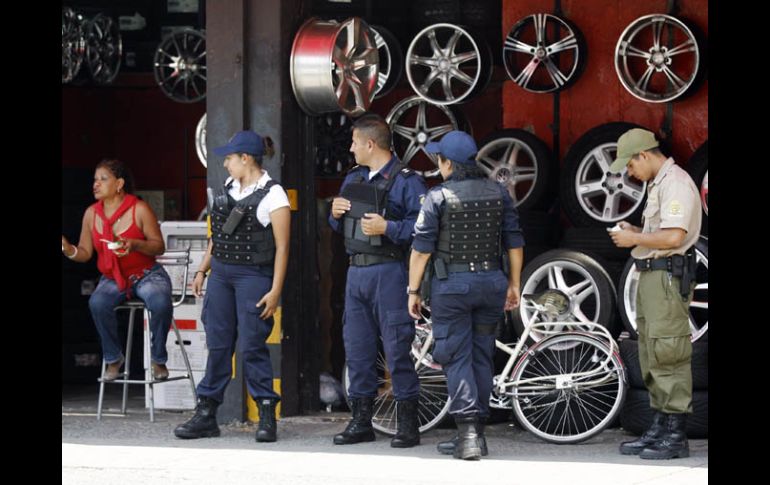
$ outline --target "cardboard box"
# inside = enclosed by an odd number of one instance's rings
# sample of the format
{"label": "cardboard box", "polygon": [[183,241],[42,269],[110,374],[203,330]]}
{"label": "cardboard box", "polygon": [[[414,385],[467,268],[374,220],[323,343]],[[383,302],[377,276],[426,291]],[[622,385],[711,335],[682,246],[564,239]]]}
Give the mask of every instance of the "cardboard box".
{"label": "cardboard box", "polygon": [[[181,380],[172,381],[154,385],[154,409],[189,410],[194,409],[196,404],[193,395],[189,379],[179,379]],[[193,378],[196,386],[201,381],[204,376],[205,372],[201,371],[193,371]],[[145,407],[149,409],[149,386],[146,386],[145,399]],[[182,376],[186,374],[185,371],[170,371],[170,377]],[[146,378],[150,378],[150,370],[145,370]]]}
{"label": "cardboard box", "polygon": [[[195,331],[179,330],[190,365],[193,370],[205,371],[208,354],[208,349],[206,343],[206,335],[204,331]],[[168,354],[168,358],[166,365],[169,370],[186,370],[183,356],[177,341],[176,335],[172,329],[169,333],[167,338],[166,347]],[[150,368],[150,356],[145,353],[144,358],[144,368]],[[144,336],[145,341],[149,339],[149,332],[145,331]]]}

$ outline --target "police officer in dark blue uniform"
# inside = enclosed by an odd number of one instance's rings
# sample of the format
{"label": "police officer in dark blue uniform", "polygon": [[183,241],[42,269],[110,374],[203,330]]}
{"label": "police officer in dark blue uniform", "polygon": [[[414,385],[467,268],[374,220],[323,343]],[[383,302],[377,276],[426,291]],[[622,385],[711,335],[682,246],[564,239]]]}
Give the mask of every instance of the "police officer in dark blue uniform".
{"label": "police officer in dark blue uniform", "polygon": [[280,398],[273,388],[273,371],[266,341],[273,328],[273,315],[278,305],[286,273],[289,249],[290,213],[288,197],[285,192],[262,167],[262,156],[272,154],[272,142],[252,131],[242,131],[235,134],[228,144],[214,149],[216,155],[225,156],[224,165],[231,176],[216,193],[210,209],[212,238],[208,250],[194,279],[193,292],[200,297],[204,278],[209,268],[211,272],[206,291],[201,318],[204,324],[209,352],[205,376],[197,387],[198,400],[195,415],[173,431],[177,437],[186,439],[219,436],[216,414],[232,375],[232,358],[238,337],[248,391],[257,404],[260,416],[256,440],[262,442],[276,442],[275,409]]}
{"label": "police officer in dark blue uniform", "polygon": [[378,115],[366,114],[354,122],[351,149],[358,164],[347,175],[342,185],[340,195],[333,200],[329,222],[333,230],[343,233],[350,262],[346,284],[343,335],[350,382],[348,394],[352,409],[352,419],[343,432],[334,436],[334,444],[348,444],[376,440],[372,425],[373,401],[378,389],[376,367],[379,335],[381,336],[397,403],[398,432],[391,442],[391,447],[410,447],[419,444],[419,428],[417,414],[419,382],[409,353],[415,333],[414,322],[407,311],[405,289],[407,282],[406,257],[412,237],[413,229],[426,188],[422,178],[406,167],[391,151],[391,134],[387,123]]}
{"label": "police officer in dark blue uniform", "polygon": [[[494,370],[493,357],[496,325],[504,310],[510,310],[518,306],[520,295],[520,278],[524,242],[513,201],[503,186],[489,179],[476,166],[474,158],[478,150],[472,136],[460,131],[448,132],[439,142],[428,143],[427,152],[438,154],[440,172],[445,182],[428,192],[415,226],[415,237],[409,267],[409,309],[412,316],[418,318],[421,301],[420,291],[427,267],[430,284],[430,305],[435,345],[432,357],[441,364],[447,376],[450,399],[450,413],[457,423],[458,433],[451,441],[438,443],[439,452],[463,459],[477,459],[488,453],[482,425],[489,414],[489,402]],[[508,279],[502,272],[502,250],[507,252],[510,264]]]}

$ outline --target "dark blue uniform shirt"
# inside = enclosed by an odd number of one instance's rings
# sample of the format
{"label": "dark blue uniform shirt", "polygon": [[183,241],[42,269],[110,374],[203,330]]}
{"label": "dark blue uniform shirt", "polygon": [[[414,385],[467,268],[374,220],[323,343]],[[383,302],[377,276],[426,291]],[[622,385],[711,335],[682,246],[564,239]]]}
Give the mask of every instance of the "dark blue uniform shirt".
{"label": "dark blue uniform shirt", "polygon": [[[388,199],[386,211],[387,227],[385,234],[393,243],[406,247],[412,240],[414,225],[420,211],[420,202],[427,190],[424,180],[417,174],[413,174],[407,177],[400,175],[393,174],[396,178],[388,194]],[[348,183],[357,182],[359,178],[363,177],[362,183],[374,184],[383,179],[391,170],[394,164],[400,162],[394,154],[385,166],[381,168],[376,175],[369,180],[369,168],[361,166],[355,168],[348,173],[340,189],[340,194]],[[340,233],[342,232],[342,223],[344,216],[337,220],[330,213],[328,220],[332,229]]]}
{"label": "dark blue uniform shirt", "polygon": [[[441,219],[446,203],[444,196],[441,190],[442,184],[431,189],[428,193],[423,204],[417,221],[414,227],[415,235],[412,247],[420,253],[431,253],[435,252],[438,239]],[[503,251],[524,246],[524,238],[518,220],[518,214],[511,197],[504,185],[498,184],[503,198],[503,220],[501,228]],[[452,179],[451,174],[448,180]]]}

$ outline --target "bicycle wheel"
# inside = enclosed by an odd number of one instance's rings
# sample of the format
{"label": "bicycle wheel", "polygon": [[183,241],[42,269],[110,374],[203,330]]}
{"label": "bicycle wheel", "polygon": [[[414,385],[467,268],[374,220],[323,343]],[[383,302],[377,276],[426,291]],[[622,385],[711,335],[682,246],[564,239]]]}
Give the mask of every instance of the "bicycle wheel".
{"label": "bicycle wheel", "polygon": [[[417,370],[420,387],[420,393],[418,401],[418,412],[419,432],[423,433],[433,428],[441,422],[449,411],[449,398],[447,386],[447,380],[440,364],[433,361],[430,351],[433,345],[421,360]],[[393,393],[391,377],[384,354],[380,347],[376,365],[377,369],[378,389],[374,402],[372,423],[375,430],[387,435],[392,436],[396,434],[397,425],[396,401]],[[425,341],[432,331],[430,320],[426,317],[426,322],[417,322],[415,336],[411,352],[412,361],[416,362]],[[343,380],[346,399],[348,399],[348,389],[350,384],[347,364],[343,370]]]}
{"label": "bicycle wheel", "polygon": [[[550,376],[554,378],[538,382],[520,385],[514,389],[513,410],[520,423],[531,432],[546,441],[559,444],[580,442],[600,433],[620,411],[626,392],[623,364],[618,354],[613,352],[607,366],[603,366],[610,350],[606,344],[590,336],[573,333],[553,336],[533,346],[517,364],[512,374],[513,381]],[[564,375],[592,371],[593,375],[570,378]]]}

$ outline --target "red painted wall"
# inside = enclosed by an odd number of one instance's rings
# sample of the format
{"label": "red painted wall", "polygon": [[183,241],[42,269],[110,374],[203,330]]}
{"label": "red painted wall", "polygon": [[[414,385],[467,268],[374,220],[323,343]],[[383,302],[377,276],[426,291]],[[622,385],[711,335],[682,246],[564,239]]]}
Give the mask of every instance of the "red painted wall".
{"label": "red painted wall", "polygon": [[[206,108],[205,101],[191,104],[178,103],[165,96],[155,82],[152,74],[127,74],[120,74],[111,86],[62,86],[62,167],[94,167],[102,157],[113,156],[126,162],[132,170],[138,190],[154,190],[177,191],[181,195],[186,184],[188,193],[187,212],[181,216],[185,219],[195,219],[206,203],[206,170],[198,159],[195,147],[195,129]],[[188,174],[185,180],[185,166]]]}
{"label": "red painted wall", "polygon": [[[619,36],[632,21],[643,15],[666,12],[667,0],[562,0],[563,15],[576,24],[585,37],[588,51],[587,62],[580,78],[560,94],[560,161],[574,141],[590,129],[601,124],[614,121],[624,121],[636,123],[657,132],[663,124],[667,105],[644,102],[634,97],[621,85],[614,67],[614,50]],[[549,126],[553,121],[553,95],[529,93],[508,79],[502,89],[503,121],[505,128],[528,128],[553,148],[553,136]],[[706,80],[693,95],[673,104],[672,154],[679,164],[684,164],[696,148],[708,138],[708,81]],[[553,13],[554,0],[503,0],[502,20],[504,38],[519,19],[535,13]],[[680,0],[678,17],[689,19],[707,35],[708,31],[708,0]]]}

